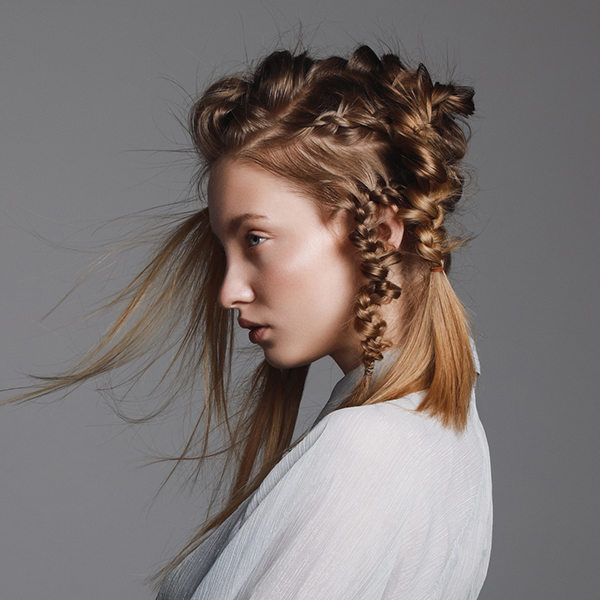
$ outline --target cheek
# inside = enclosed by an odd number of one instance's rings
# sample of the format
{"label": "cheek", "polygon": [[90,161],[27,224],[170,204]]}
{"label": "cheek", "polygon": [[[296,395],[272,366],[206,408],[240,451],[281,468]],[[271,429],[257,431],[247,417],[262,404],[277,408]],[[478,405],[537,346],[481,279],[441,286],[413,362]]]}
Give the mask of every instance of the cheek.
{"label": "cheek", "polygon": [[312,315],[312,319],[304,321],[303,325],[310,329],[311,323],[320,324],[327,320],[338,320],[340,313],[347,314],[348,306],[352,306],[357,289],[356,267],[348,257],[344,255],[339,246],[327,240],[314,240],[309,244],[305,244],[301,251],[290,253],[289,257],[281,257],[276,268],[264,282],[272,292],[273,309],[286,308],[289,317]]}

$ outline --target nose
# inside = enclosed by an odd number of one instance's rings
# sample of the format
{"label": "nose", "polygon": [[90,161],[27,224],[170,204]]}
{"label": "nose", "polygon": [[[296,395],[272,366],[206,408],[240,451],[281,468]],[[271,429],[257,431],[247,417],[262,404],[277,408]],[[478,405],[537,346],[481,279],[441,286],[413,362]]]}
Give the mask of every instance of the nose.
{"label": "nose", "polygon": [[247,269],[241,264],[229,263],[221,287],[218,299],[219,304],[225,309],[237,308],[241,304],[246,304],[252,302],[255,296],[250,279],[250,275]]}

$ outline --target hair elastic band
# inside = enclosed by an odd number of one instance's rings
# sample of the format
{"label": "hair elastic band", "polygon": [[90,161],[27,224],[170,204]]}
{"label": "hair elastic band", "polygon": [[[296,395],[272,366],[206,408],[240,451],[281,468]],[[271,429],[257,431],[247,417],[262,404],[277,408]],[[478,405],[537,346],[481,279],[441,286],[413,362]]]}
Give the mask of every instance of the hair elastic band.
{"label": "hair elastic band", "polygon": [[431,267],[431,272],[443,272],[444,270],[444,266],[442,265],[438,266]]}

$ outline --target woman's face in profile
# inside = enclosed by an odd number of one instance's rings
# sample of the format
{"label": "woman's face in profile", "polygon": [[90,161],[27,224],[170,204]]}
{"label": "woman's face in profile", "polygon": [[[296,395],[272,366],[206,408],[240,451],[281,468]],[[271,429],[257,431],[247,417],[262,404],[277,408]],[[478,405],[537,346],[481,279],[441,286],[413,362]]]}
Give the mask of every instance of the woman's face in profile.
{"label": "woman's face in profile", "polygon": [[268,362],[274,367],[285,368],[305,365],[330,354],[345,372],[359,364],[360,341],[351,324],[354,304],[360,282],[359,271],[353,246],[347,239],[348,227],[342,213],[326,224],[314,202],[305,193],[297,191],[286,181],[256,166],[233,160],[219,164],[211,174],[208,187],[208,200],[211,229],[224,248],[227,266],[219,297],[220,304],[227,309],[239,309],[239,321],[242,327],[250,327],[249,340],[260,345]]}

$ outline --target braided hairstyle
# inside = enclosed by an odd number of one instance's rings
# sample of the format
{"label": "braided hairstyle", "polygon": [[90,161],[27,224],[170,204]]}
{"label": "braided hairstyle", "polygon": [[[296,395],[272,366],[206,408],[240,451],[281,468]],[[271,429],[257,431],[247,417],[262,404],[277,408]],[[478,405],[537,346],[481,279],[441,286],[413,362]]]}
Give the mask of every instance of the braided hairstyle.
{"label": "braided hairstyle", "polygon": [[[447,234],[446,222],[463,194],[462,162],[468,143],[462,121],[473,112],[472,88],[433,83],[425,67],[407,68],[395,54],[378,55],[363,45],[347,59],[336,56],[316,61],[304,53],[274,52],[244,73],[218,79],[191,107],[189,128],[199,164],[198,183],[200,199],[205,178],[222,160],[245,160],[289,181],[313,199],[325,219],[346,214],[353,225],[347,240],[355,247],[363,283],[356,295],[353,325],[362,340],[364,375],[340,407],[381,402],[426,390],[418,409],[440,419],[445,426],[464,429],[475,375],[467,317],[447,278],[451,253],[464,242]],[[227,266],[210,229],[208,208],[195,206],[163,230],[147,265],[106,307],[123,306],[112,327],[74,366],[53,376],[38,376],[32,388],[6,402],[24,401],[71,389],[97,376],[111,374],[137,360],[143,361],[131,381],[135,382],[166,354],[169,358],[163,380],[170,380],[165,401],[141,422],[159,415],[176,397],[190,395],[190,412],[200,410],[171,471],[190,465],[197,480],[204,460],[223,453],[223,475],[215,487],[215,500],[220,501],[219,482],[227,481],[230,465],[235,471],[230,492],[220,511],[203,524],[182,551],[151,579],[160,582],[250,495],[291,445],[308,366],[278,369],[264,361],[234,394],[230,392],[234,317],[216,302]],[[379,233],[390,212],[405,225],[400,248],[394,247]],[[400,330],[391,343],[382,305],[397,301]],[[388,368],[372,381],[373,366],[394,343],[401,348]],[[213,430],[220,430],[222,443],[216,451],[211,444]],[[203,403],[193,397],[201,378],[204,384]],[[390,279],[399,272],[403,290]]]}
{"label": "braided hairstyle", "polygon": [[[446,219],[462,196],[464,179],[461,167],[468,141],[460,121],[474,112],[472,88],[433,82],[424,65],[409,70],[395,54],[378,56],[367,46],[361,46],[347,59],[335,57],[315,61],[305,53],[273,52],[247,73],[223,78],[212,85],[192,108],[189,127],[205,175],[224,157],[248,160],[306,190],[330,216],[344,209],[353,216],[355,227],[349,237],[360,255],[360,270],[366,280],[356,299],[354,327],[362,335],[364,377],[344,405],[365,403],[369,396],[369,382],[375,363],[392,343],[385,338],[387,324],[380,314],[380,306],[400,297],[401,289],[388,279],[391,266],[398,263],[412,291],[405,304],[402,362],[407,378],[402,391],[431,390],[421,408],[460,428],[465,424],[468,400],[475,375],[466,316],[444,274],[450,267],[450,253],[463,242],[446,234]],[[388,247],[377,230],[390,206],[405,225],[405,238],[400,249]]]}

